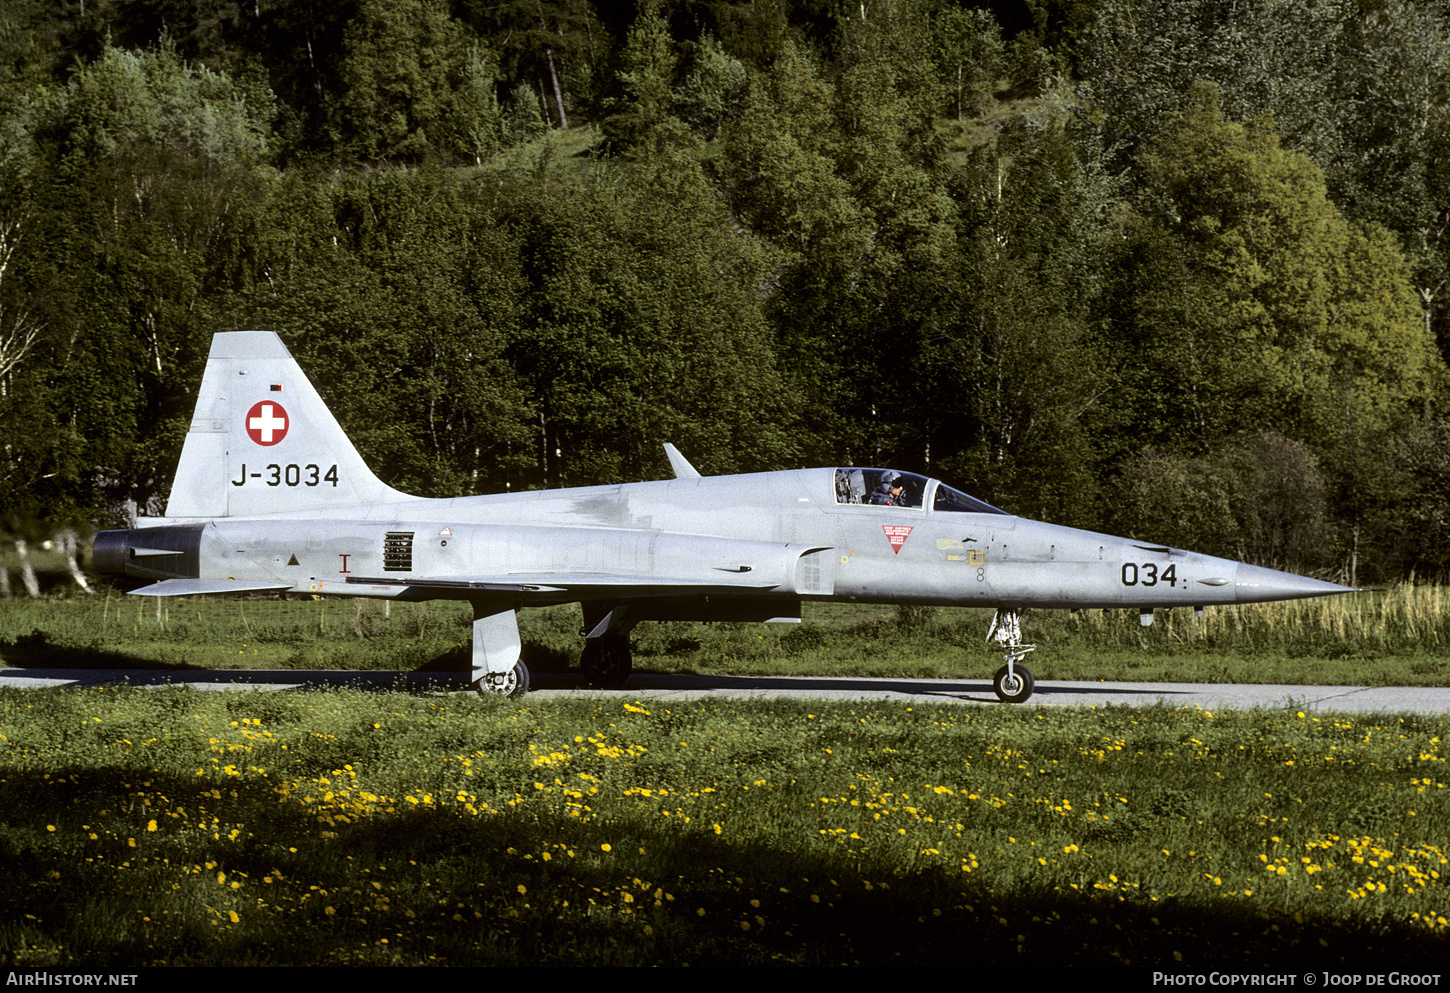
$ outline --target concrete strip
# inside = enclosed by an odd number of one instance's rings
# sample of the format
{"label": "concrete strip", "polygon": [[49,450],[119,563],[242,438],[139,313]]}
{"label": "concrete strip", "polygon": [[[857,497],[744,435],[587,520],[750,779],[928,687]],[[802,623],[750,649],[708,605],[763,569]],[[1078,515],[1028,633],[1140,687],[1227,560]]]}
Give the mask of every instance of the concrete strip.
{"label": "concrete strip", "polygon": [[[1042,681],[1025,706],[1041,708],[1163,705],[1208,709],[1288,709],[1317,712],[1450,714],[1450,688]],[[532,673],[529,699],[584,697],[677,700],[720,698],[787,698],[833,700],[890,700],[919,703],[953,703],[1001,706],[986,679],[920,680],[890,678],[635,674],[620,689],[600,690],[585,686],[577,673]],[[312,670],[143,670],[12,668],[0,670],[0,687],[38,689],[72,686],[127,685],[149,687],[190,686],[200,690],[278,690],[345,687],[445,692],[470,692],[463,673]]]}

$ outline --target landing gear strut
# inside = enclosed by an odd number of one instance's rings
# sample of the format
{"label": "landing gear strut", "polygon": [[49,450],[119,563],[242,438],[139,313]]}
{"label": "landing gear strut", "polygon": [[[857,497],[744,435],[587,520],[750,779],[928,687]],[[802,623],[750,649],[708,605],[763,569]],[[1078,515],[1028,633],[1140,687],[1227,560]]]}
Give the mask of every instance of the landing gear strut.
{"label": "landing gear strut", "polygon": [[1020,624],[1021,611],[1016,609],[999,609],[994,616],[987,640],[995,640],[1005,649],[1004,658],[1006,664],[995,673],[993,683],[995,692],[1002,702],[1021,703],[1027,700],[1034,691],[1035,685],[1032,673],[1024,666],[1020,664],[1022,659],[1036,648],[1035,644],[1022,644]]}

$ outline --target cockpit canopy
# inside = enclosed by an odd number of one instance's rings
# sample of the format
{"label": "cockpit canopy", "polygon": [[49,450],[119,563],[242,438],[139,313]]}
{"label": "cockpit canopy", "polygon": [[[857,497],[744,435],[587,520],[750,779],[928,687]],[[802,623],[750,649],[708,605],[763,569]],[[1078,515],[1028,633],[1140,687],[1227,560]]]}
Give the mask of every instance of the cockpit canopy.
{"label": "cockpit canopy", "polygon": [[932,511],[1002,514],[1006,512],[930,478],[896,470],[873,468],[839,468],[834,471],[836,504],[852,504],[902,508],[922,508],[929,499]]}

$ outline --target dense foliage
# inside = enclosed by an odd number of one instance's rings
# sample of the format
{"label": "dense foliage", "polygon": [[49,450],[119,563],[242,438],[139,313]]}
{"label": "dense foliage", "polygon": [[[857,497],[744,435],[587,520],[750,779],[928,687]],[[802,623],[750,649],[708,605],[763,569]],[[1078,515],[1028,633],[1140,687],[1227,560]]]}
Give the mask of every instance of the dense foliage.
{"label": "dense foliage", "polygon": [[662,476],[668,440],[709,473],[871,462],[938,475],[1014,512],[1361,582],[1450,571],[1446,280],[1450,169],[1450,18],[1430,0],[1035,0],[976,9],[946,0],[642,0],[630,7],[584,0],[88,0],[11,0],[0,13],[0,514],[13,529],[39,519],[113,522],[129,501],[160,511],[213,331],[254,326],[279,330],[380,475],[394,486],[432,496]]}

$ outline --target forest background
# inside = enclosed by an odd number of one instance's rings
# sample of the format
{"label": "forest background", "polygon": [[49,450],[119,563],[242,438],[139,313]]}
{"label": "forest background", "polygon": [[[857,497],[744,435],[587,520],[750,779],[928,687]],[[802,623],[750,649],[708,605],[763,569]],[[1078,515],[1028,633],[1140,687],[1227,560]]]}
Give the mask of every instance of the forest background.
{"label": "forest background", "polygon": [[1015,513],[1366,584],[1450,572],[1450,291],[1450,15],[1432,0],[1007,0],[980,9],[942,0],[7,0],[0,12],[0,517],[16,533],[61,520],[99,527],[162,510],[213,331],[264,327],[279,331],[381,478],[428,497],[667,476],[661,442],[672,441],[706,474],[839,464],[884,465],[932,474]]}

